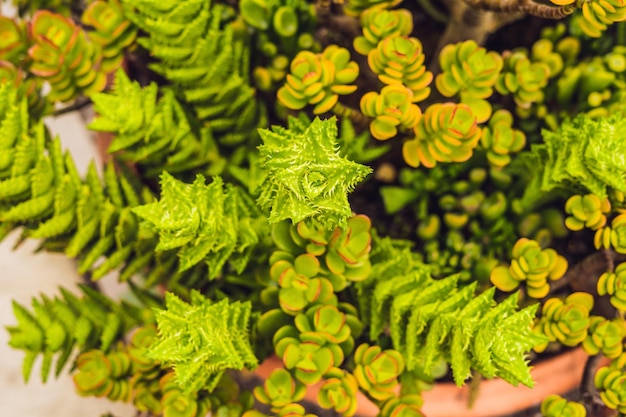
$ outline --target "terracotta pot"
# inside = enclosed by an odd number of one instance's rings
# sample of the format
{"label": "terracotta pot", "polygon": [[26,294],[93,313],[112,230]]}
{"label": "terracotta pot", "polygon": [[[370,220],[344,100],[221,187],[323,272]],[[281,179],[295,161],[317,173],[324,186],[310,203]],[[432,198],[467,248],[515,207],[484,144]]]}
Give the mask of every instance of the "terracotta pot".
{"label": "terracotta pot", "polygon": [[[424,403],[422,410],[426,417],[495,417],[517,412],[538,405],[547,396],[551,394],[563,394],[577,387],[581,381],[584,367],[588,356],[580,347],[539,363],[531,369],[531,375],[536,384],[533,389],[521,386],[515,387],[500,379],[485,380],[480,383],[479,394],[471,410],[467,408],[469,393],[469,385],[459,388],[452,383],[439,383],[431,390],[423,393]],[[267,379],[273,370],[283,365],[278,357],[270,357],[257,368],[254,373],[263,379]],[[357,411],[357,416],[376,416],[379,410],[372,402],[359,392],[358,399],[359,403]],[[305,399],[310,402],[317,403],[317,396],[321,383],[308,387]]]}

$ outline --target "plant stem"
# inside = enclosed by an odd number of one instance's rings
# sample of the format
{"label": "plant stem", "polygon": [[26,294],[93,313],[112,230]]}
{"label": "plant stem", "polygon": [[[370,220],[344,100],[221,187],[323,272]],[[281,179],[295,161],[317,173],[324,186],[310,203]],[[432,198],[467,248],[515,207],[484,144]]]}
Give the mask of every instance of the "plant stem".
{"label": "plant stem", "polygon": [[583,372],[579,396],[579,400],[584,406],[589,416],[604,416],[607,408],[599,397],[597,390],[594,383],[595,374],[602,358],[602,354],[593,355],[588,357]]}
{"label": "plant stem", "polygon": [[354,126],[361,130],[368,130],[371,119],[364,115],[358,110],[344,105],[339,102],[337,102],[330,111],[334,113],[338,116],[350,118]]}
{"label": "plant stem", "polygon": [[432,4],[432,0],[417,0],[418,4],[426,14],[434,20],[441,23],[448,23],[449,19],[448,15]]}
{"label": "plant stem", "polygon": [[550,283],[550,293],[553,293],[562,288],[568,285],[577,291],[584,291],[593,294],[597,294],[597,279],[603,272],[612,271],[615,264],[626,260],[626,255],[620,254],[612,250],[606,250],[602,249],[588,256],[568,270],[566,274],[558,280]]}
{"label": "plant stem", "polygon": [[558,7],[545,4],[536,3],[531,0],[465,0],[475,7],[485,10],[490,11],[508,13],[523,13],[538,17],[545,19],[561,19],[572,13],[576,7],[572,5]]}

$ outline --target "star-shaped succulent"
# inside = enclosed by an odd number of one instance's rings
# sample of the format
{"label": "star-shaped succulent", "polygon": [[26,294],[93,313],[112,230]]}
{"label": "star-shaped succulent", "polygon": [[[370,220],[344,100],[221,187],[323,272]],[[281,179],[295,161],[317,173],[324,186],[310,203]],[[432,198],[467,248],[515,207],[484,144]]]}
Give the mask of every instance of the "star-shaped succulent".
{"label": "star-shaped succulent", "polygon": [[347,219],[353,215],[346,195],[371,172],[371,168],[354,162],[340,156],[337,141],[336,118],[321,121],[318,117],[307,127],[290,123],[289,130],[276,126],[271,130],[263,129],[259,131],[264,144],[259,147],[261,159],[268,172],[266,179],[261,188],[258,204],[262,207],[271,209],[269,220],[271,224],[286,219],[291,219],[294,224],[305,219],[313,218],[318,221],[328,230],[338,226],[344,229],[347,225]]}

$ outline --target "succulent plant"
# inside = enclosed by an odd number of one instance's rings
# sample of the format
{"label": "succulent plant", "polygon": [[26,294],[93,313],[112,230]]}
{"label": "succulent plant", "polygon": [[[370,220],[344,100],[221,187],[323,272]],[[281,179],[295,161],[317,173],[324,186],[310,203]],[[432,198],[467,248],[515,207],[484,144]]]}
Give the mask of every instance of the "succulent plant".
{"label": "succulent plant", "polygon": [[585,195],[573,195],[567,201],[565,207],[565,212],[570,215],[565,220],[565,224],[570,230],[577,231],[581,230],[586,227],[595,230],[602,228],[607,222],[606,214],[610,212],[611,205],[608,199],[601,200],[596,194],[587,194]]}
{"label": "succulent plant", "polygon": [[286,369],[279,368],[274,370],[270,376],[265,381],[262,386],[254,388],[254,395],[257,400],[264,404],[268,404],[272,407],[272,411],[277,412],[287,406],[302,399],[305,396],[306,386],[293,379],[290,373]]}
{"label": "succulent plant", "polygon": [[622,254],[626,253],[626,212],[623,212],[611,220],[611,225],[602,227],[597,230],[594,236],[594,244],[597,250],[602,248],[607,249],[613,248],[617,252]]}
{"label": "succulent plant", "polygon": [[387,10],[381,10],[376,8],[372,8],[365,11],[361,14],[360,19],[363,35],[355,38],[353,42],[354,49],[359,53],[367,56],[383,39],[398,36],[409,36],[413,29],[413,22],[411,13],[407,9]]}
{"label": "succulent plant", "polygon": [[597,285],[597,291],[600,296],[609,295],[611,304],[620,311],[626,311],[626,263],[622,262],[616,266],[613,272],[608,271],[604,273],[598,278]]}
{"label": "succulent plant", "polygon": [[[580,28],[587,36],[597,38],[601,36],[608,26],[616,22],[621,22],[626,20],[626,4],[621,0],[588,0],[580,3],[581,17],[577,19],[577,23]],[[569,2],[573,4],[573,0]],[[554,2],[555,0],[550,0]]]}
{"label": "succulent plant", "polygon": [[425,58],[422,44],[417,38],[404,36],[392,36],[384,39],[378,43],[377,47],[369,52],[368,57],[369,66],[382,83],[389,85],[402,84],[409,88],[413,93],[413,102],[419,102],[425,100],[430,94],[430,84],[433,78],[433,74],[427,70],[424,64]]}
{"label": "succulent plant", "polygon": [[595,373],[594,384],[598,390],[601,398],[605,405],[611,409],[617,410],[622,414],[626,413],[626,375],[618,364],[624,360],[615,361],[609,366],[602,367]]}
{"label": "succulent plant", "polygon": [[331,44],[320,55],[309,51],[300,51],[290,64],[290,72],[287,76],[285,85],[280,88],[277,93],[278,100],[289,109],[300,110],[308,104],[314,105],[313,111],[316,115],[330,111],[338,101],[338,96],[354,93],[357,87],[350,84],[355,81],[359,73],[359,68],[356,62],[350,60],[350,54],[348,50]]}
{"label": "succulent plant", "polygon": [[477,123],[476,117],[470,107],[464,104],[444,103],[437,103],[428,107],[419,123],[414,129],[415,137],[405,142],[403,146],[403,156],[408,165],[415,167],[422,165],[428,168],[432,168],[439,162],[462,162],[468,160],[471,156],[480,139],[482,132]]}
{"label": "succulent plant", "polygon": [[121,64],[124,56],[124,50],[134,43],[137,34],[137,30],[130,20],[126,19],[121,5],[118,0],[97,0],[89,5],[83,14],[81,19],[82,23],[93,29],[88,32],[90,40],[100,45],[102,52],[101,70],[107,73],[111,72],[118,68]]}
{"label": "succulent plant", "polygon": [[345,2],[344,11],[347,15],[352,16],[357,16],[363,13],[368,9],[373,9],[379,11],[391,8],[399,4],[402,0],[349,0]]}
{"label": "succulent plant", "polygon": [[422,115],[421,110],[417,105],[413,103],[413,92],[402,84],[392,84],[382,88],[380,94],[376,92],[368,92],[361,99],[360,104],[363,114],[374,119],[370,124],[370,131],[373,137],[379,140],[386,140],[398,135],[398,128],[410,129],[414,128],[419,121]]}
{"label": "succulent plant", "polygon": [[6,16],[0,16],[0,33],[2,33],[2,38],[0,41],[0,60],[7,61],[16,64],[22,60],[25,56],[29,47],[29,43],[25,26]]}
{"label": "succulent plant", "polygon": [[[587,337],[589,327],[591,323],[590,313],[594,303],[593,298],[590,294],[582,292],[575,292],[568,296],[563,300],[554,297],[547,300],[542,307],[541,314],[541,318],[535,323],[534,330],[548,337],[551,342],[557,341],[566,346],[575,346],[584,341]],[[542,352],[548,345],[548,343],[538,345],[533,349],[538,352]]]}
{"label": "succulent plant", "polygon": [[617,318],[610,320],[600,316],[592,316],[590,322],[587,338],[583,341],[582,346],[587,353],[594,355],[600,353],[609,358],[615,358],[621,355],[623,351],[623,340],[626,335],[626,321],[622,318]]}
{"label": "succulent plant", "polygon": [[124,351],[122,346],[121,351],[117,350],[107,354],[100,350],[91,350],[83,353],[77,358],[76,363],[77,371],[73,376],[74,383],[79,394],[87,396],[91,395],[99,397],[106,397],[114,401],[119,400],[128,401],[131,394],[131,388],[127,378],[130,374],[131,360]]}
{"label": "succulent plant", "polygon": [[544,91],[551,73],[548,64],[541,62],[532,62],[529,58],[524,50],[511,52],[503,53],[504,61],[504,67],[495,85],[498,92],[502,94],[512,94],[515,102],[521,109],[528,109],[534,103],[538,103],[543,101],[545,95]]}
{"label": "succulent plant", "polygon": [[381,405],[379,416],[382,417],[424,417],[424,415],[421,411],[421,407],[423,403],[421,396],[416,394],[406,394],[390,398]]}
{"label": "succulent plant", "polygon": [[586,410],[583,404],[573,401],[569,401],[558,395],[554,394],[548,396],[542,401],[540,410],[543,416],[544,417],[586,417]]}
{"label": "succulent plant", "polygon": [[522,281],[526,281],[527,292],[530,297],[537,298],[543,298],[548,294],[549,290],[548,280],[552,281],[557,280],[565,274],[568,265],[566,259],[551,248],[542,249],[538,242],[525,238],[519,238],[512,250],[512,258],[510,266],[497,266],[491,273],[490,280],[497,288],[503,291],[514,291]]}
{"label": "succulent plant", "polygon": [[401,354],[393,349],[383,350],[378,346],[370,346],[366,344],[362,344],[356,350],[354,356],[356,365],[354,370],[354,374],[359,385],[363,389],[373,398],[379,401],[384,401],[397,395],[394,390],[398,385],[398,378],[404,370],[404,360]]}
{"label": "succulent plant", "polygon": [[502,168],[509,164],[511,160],[511,154],[519,151],[526,145],[526,138],[523,132],[513,128],[513,117],[509,111],[502,109],[495,112],[491,117],[487,126],[483,127],[480,142],[482,146],[486,151],[487,158],[490,164],[497,168]]}
{"label": "succulent plant", "polygon": [[340,414],[347,417],[353,416],[356,412],[358,406],[356,395],[358,391],[358,385],[356,379],[350,374],[344,370],[337,368],[332,368],[326,375],[325,379],[320,388],[318,395],[318,401],[320,406],[327,409],[331,409]]}
{"label": "succulent plant", "polygon": [[68,18],[45,10],[39,10],[32,18],[30,29],[33,45],[27,52],[32,62],[29,71],[51,83],[52,91],[47,97],[53,101],[67,101],[75,97],[79,93],[89,94],[104,89],[106,81],[106,73],[100,68],[102,56],[99,47],[89,40],[85,32]]}
{"label": "succulent plant", "polygon": [[210,399],[206,396],[202,397],[198,392],[184,392],[176,382],[176,378],[173,372],[169,372],[160,379],[159,383],[159,387],[162,395],[161,402],[163,417],[200,417],[204,416],[210,411],[211,405]]}

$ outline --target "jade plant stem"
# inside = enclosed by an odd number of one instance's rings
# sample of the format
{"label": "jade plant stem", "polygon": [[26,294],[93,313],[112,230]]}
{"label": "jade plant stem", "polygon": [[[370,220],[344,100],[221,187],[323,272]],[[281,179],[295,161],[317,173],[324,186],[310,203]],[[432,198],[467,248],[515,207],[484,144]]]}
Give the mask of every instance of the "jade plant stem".
{"label": "jade plant stem", "polygon": [[360,130],[368,130],[371,119],[364,115],[358,110],[348,106],[344,105],[339,102],[337,102],[330,111],[340,117],[346,117],[350,119],[356,128]]}

